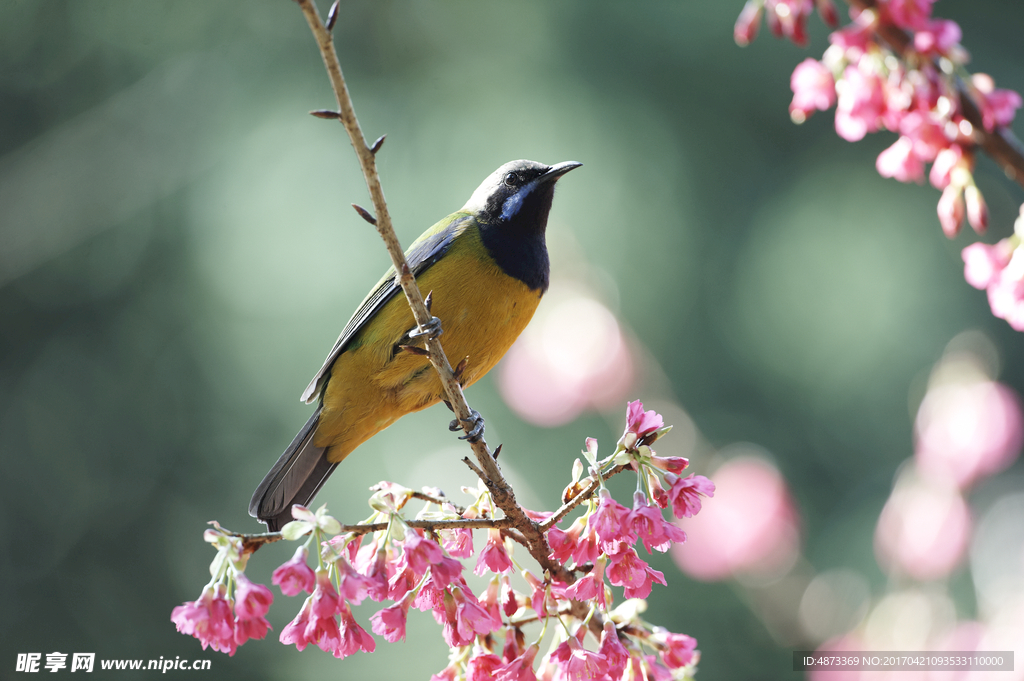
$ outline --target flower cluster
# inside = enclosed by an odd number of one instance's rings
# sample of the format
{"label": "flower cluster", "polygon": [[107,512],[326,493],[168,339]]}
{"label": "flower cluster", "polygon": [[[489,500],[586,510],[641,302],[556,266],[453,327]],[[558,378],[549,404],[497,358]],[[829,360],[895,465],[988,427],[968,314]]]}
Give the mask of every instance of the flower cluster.
{"label": "flower cluster", "polygon": [[[559,514],[521,510],[547,539],[550,555],[539,576],[514,560],[510,533],[494,522],[497,508],[485,485],[462,489],[474,499],[467,508],[458,508],[438,489],[425,489],[422,494],[388,481],[374,486],[370,502],[373,513],[354,530],[343,527],[322,508],[315,513],[301,506],[292,507],[295,520],[281,528],[285,540],[307,539],[289,560],[275,570],[271,581],[287,596],[308,594],[294,619],[281,631],[280,642],[302,649],[313,644],[338,658],[375,649],[375,638],[354,619],[351,607],[368,599],[384,606],[369,618],[369,629],[391,643],[405,639],[409,609],[431,612],[451,653],[449,665],[431,678],[516,681],[543,679],[670,679],[691,677],[699,658],[695,639],[648,624],[640,617],[655,583],[666,585],[665,576],[642,559],[635,546],[641,542],[648,553],[663,552],[686,539],[683,530],[662,515],[667,508],[679,519],[699,512],[703,496],[713,496],[715,486],[703,476],[681,475],[689,462],[681,457],[659,457],[650,447],[669,430],[660,415],[636,401],[628,404],[626,429],[612,454],[598,461],[596,440],[588,437],[584,454],[590,472],[581,480],[584,466],[578,459],[574,467],[573,496]],[[198,600],[176,608],[172,617],[181,632],[195,635],[206,645],[231,653],[248,638],[262,638],[268,629],[264,615],[272,600],[266,587],[251,584],[233,564],[245,565],[239,538],[218,530],[212,533],[223,548],[215,564],[219,575]],[[628,467],[637,472],[637,488],[631,509],[616,501],[605,486],[605,478]],[[464,558],[487,583],[476,593],[465,578]],[[579,500],[585,511],[564,529],[555,526]],[[223,575],[233,576],[236,620],[232,621]],[[408,518],[405,509],[414,496],[427,502],[414,518]],[[475,552],[472,526],[483,527],[487,536]],[[537,639],[528,645],[524,628],[539,627]],[[623,601],[616,606],[612,587],[622,587]],[[541,642],[551,639],[549,650],[541,656]],[[513,578],[521,579],[526,588],[514,588]]]}
{"label": "flower cluster", "polygon": [[978,242],[967,247],[961,252],[965,265],[965,277],[968,283],[976,288],[986,290],[992,313],[997,317],[1004,319],[1017,331],[1024,331],[1024,247],[1024,205],[1014,224],[1014,234],[992,245]]}
{"label": "flower cluster", "polygon": [[173,609],[171,619],[180,633],[193,636],[201,642],[203,649],[210,648],[233,656],[238,646],[250,639],[263,639],[270,627],[265,617],[274,597],[266,586],[251,582],[244,574],[247,555],[243,553],[241,540],[224,532],[217,523],[213,521],[214,528],[204,532],[204,538],[219,549],[217,555],[211,566],[212,579],[196,601],[185,603]]}
{"label": "flower cluster", "polygon": [[[874,9],[851,9],[852,23],[831,33],[830,43],[821,60],[806,59],[794,69],[790,84],[794,94],[789,114],[799,124],[816,110],[824,111],[836,106],[835,129],[847,141],[859,141],[868,133],[886,129],[899,135],[897,140],[877,156],[876,167],[880,175],[904,182],[923,183],[929,162],[928,180],[942,193],[937,205],[938,220],[945,234],[952,239],[958,234],[965,219],[979,235],[986,230],[989,218],[988,207],[973,177],[976,136],[974,126],[965,118],[961,98],[968,95],[979,112],[982,124],[987,133],[1010,124],[1023,100],[1017,92],[998,88],[987,74],[968,74],[963,67],[969,55],[960,44],[961,30],[956,22],[931,16],[933,0],[881,0]],[[1024,266],[1007,268],[1006,243],[996,247],[975,247],[963,256],[981,264],[983,251],[1003,264],[997,282],[971,283],[980,288],[988,288],[993,314],[1009,321],[1018,331],[1024,327],[1024,314],[1016,309],[1024,306]],[[736,24],[736,41],[744,46],[754,36],[763,6],[771,23],[780,10],[801,28],[782,32],[798,44],[805,45],[804,18],[811,10],[809,0],[788,3],[749,0]],[[902,53],[896,53],[879,43],[878,33],[889,26],[906,32],[909,41]]]}

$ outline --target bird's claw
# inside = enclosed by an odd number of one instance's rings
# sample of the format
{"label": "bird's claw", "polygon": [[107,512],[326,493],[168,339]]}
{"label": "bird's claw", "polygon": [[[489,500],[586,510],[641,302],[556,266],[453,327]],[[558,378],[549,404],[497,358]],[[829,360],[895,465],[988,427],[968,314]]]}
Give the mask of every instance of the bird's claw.
{"label": "bird's claw", "polygon": [[443,332],[441,321],[438,317],[432,317],[430,321],[422,326],[419,326],[411,330],[406,334],[408,338],[413,339],[424,337],[430,339],[437,339]]}
{"label": "bird's claw", "polygon": [[[473,444],[479,441],[484,431],[485,423],[484,418],[475,410],[471,410],[471,415],[467,422],[472,423],[472,426],[465,435],[459,437],[460,440],[467,440]],[[449,430],[455,432],[463,428],[459,419],[453,419],[449,425]]]}

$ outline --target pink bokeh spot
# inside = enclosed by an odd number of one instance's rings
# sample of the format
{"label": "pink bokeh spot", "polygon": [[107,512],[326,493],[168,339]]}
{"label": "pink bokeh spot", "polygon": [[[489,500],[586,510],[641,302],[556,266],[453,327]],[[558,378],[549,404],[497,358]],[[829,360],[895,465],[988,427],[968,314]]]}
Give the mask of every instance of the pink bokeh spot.
{"label": "pink bokeh spot", "polygon": [[715,500],[706,504],[698,515],[678,523],[687,533],[687,543],[672,546],[672,556],[683,571],[694,578],[706,581],[724,580],[737,573],[772,573],[789,566],[795,558],[799,545],[799,518],[784,480],[778,470],[763,458],[746,455],[732,459],[720,467],[711,478],[715,486]]}
{"label": "pink bokeh spot", "polygon": [[557,296],[550,308],[542,311],[511,348],[499,367],[498,387],[504,400],[521,418],[536,425],[552,428],[572,421],[587,409],[607,410],[621,403],[633,383],[634,367],[630,351],[616,318],[604,305],[585,295],[563,293]]}
{"label": "pink bokeh spot", "polygon": [[997,382],[981,381],[972,383],[941,385],[929,391],[919,409],[915,425],[916,437],[915,455],[917,466],[923,475],[939,481],[952,483],[961,488],[968,487],[980,478],[1000,472],[1010,466],[1019,454],[1024,436],[1024,422],[1019,398],[1010,388]]}

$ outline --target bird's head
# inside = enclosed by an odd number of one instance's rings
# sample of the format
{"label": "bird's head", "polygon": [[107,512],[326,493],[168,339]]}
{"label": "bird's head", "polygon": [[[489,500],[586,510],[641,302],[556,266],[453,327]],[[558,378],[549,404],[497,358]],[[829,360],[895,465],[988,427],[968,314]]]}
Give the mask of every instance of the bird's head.
{"label": "bird's head", "polygon": [[517,160],[506,163],[489,175],[473,193],[463,210],[474,214],[481,223],[491,225],[499,224],[527,232],[544,231],[552,201],[555,183],[560,176],[583,164],[573,161],[550,165],[527,160]]}

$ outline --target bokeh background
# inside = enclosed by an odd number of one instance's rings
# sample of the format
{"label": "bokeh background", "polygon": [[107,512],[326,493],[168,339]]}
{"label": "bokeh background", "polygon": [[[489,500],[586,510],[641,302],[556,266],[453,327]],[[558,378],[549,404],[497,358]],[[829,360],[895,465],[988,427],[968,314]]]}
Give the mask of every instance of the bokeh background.
{"label": "bokeh background", "polygon": [[[788,118],[789,76],[797,62],[825,50],[827,30],[813,17],[809,51],[764,35],[744,50],[731,41],[741,2],[692,2],[350,0],[344,3],[334,35],[366,135],[389,134],[378,163],[400,237],[405,241],[461,205],[484,176],[510,158],[585,163],[561,182],[548,232],[556,282],[532,339],[516,350],[519,369],[500,368],[468,392],[526,506],[553,507],[586,435],[610,447],[621,432],[626,399],[642,398],[677,425],[663,452],[690,455],[695,471],[711,474],[730,461],[754,461],[756,489],[781,489],[787,554],[758,574],[682,573],[669,556],[654,557],[670,583],[651,598],[648,619],[699,639],[700,679],[793,678],[791,653],[842,633],[907,583],[932,607],[925,623],[984,620],[982,574],[1013,575],[1013,563],[985,564],[984,555],[1024,561],[1024,540],[1011,529],[1024,512],[1021,462],[965,491],[970,515],[1005,552],[977,549],[978,538],[944,575],[916,580],[881,567],[874,548],[878,517],[914,448],[914,420],[937,361],[963,350],[1016,393],[1024,390],[1023,337],[990,315],[984,295],[964,283],[960,251],[974,235],[946,241],[935,218],[936,189],[879,178],[873,160],[895,137],[884,132],[852,145],[836,137],[829,112],[796,127]],[[173,631],[171,607],[199,595],[213,553],[200,537],[206,521],[255,532],[246,508],[250,493],[309,412],[297,399],[354,307],[388,264],[379,238],[347,205],[368,199],[341,127],[306,115],[333,100],[308,28],[294,3],[147,3],[2,0],[0,7],[0,523],[0,676],[10,678],[18,652],[95,652],[98,658],[212,658],[215,678],[425,678],[445,665],[445,649],[429,615],[411,620],[408,641],[339,662],[315,649],[301,654],[272,640],[248,643],[231,659]],[[407,418],[359,449],[319,495],[336,516],[352,521],[366,516],[365,488],[381,479],[442,486],[452,495],[471,480],[441,406]],[[1024,4],[1002,0],[940,0],[935,13],[960,22],[975,70],[991,73],[999,86],[1024,91]],[[599,378],[539,409],[515,378],[529,371],[531,353],[601,366]],[[1008,235],[1024,193],[984,159],[976,175],[992,211],[990,241]],[[248,573],[263,583],[292,548],[276,544],[256,554]],[[798,607],[838,594],[845,613],[837,622]],[[278,633],[300,605],[275,590],[271,621]]]}

